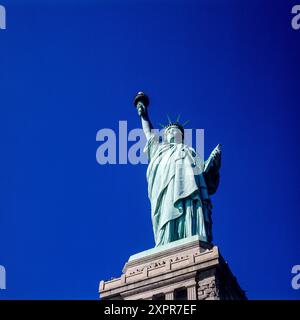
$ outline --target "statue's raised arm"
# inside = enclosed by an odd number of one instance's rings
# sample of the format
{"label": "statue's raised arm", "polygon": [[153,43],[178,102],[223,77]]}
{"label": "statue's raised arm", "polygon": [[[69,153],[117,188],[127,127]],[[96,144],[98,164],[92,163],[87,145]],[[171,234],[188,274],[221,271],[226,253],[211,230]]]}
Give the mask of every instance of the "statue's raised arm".
{"label": "statue's raised arm", "polygon": [[143,130],[147,140],[149,140],[151,137],[153,133],[152,132],[153,127],[151,122],[149,118],[148,110],[149,100],[148,96],[143,93],[144,92],[139,92],[136,96],[134,100],[134,104],[141,119],[142,125]]}

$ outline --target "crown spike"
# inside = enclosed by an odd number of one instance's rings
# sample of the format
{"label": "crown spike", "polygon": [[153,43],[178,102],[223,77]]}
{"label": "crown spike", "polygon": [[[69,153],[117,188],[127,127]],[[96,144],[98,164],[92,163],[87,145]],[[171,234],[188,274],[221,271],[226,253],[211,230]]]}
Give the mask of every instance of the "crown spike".
{"label": "crown spike", "polygon": [[185,127],[190,121],[191,120],[187,120],[187,122],[186,120],[182,126]]}
{"label": "crown spike", "polygon": [[170,125],[172,122],[168,114],[167,113],[167,118],[169,122]]}

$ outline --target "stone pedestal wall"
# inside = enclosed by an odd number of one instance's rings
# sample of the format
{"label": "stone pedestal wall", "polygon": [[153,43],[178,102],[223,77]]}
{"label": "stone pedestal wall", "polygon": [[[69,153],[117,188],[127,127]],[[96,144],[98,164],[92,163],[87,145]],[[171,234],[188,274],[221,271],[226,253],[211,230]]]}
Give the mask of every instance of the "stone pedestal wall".
{"label": "stone pedestal wall", "polygon": [[140,259],[138,254],[136,259],[131,259],[124,265],[122,276],[106,281],[101,281],[99,288],[100,297],[104,300],[137,300],[141,299],[148,300],[157,299],[168,300],[203,300],[238,299],[246,299],[244,292],[240,287],[238,283],[220,254],[218,247],[197,240],[175,246],[165,250],[140,257]]}

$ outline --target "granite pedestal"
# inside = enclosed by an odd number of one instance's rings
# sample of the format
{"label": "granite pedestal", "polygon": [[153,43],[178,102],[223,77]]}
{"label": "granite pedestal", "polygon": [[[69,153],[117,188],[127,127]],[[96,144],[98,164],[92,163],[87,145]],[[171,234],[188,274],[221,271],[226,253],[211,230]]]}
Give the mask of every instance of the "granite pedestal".
{"label": "granite pedestal", "polygon": [[230,270],[228,265],[223,259],[217,246],[212,245],[202,241],[196,236],[188,239],[184,239],[173,242],[161,248],[154,248],[137,254],[130,257],[128,261],[124,266],[122,275],[118,278],[100,282],[99,291],[101,299],[106,300],[214,300],[242,300],[247,299],[245,293],[240,287],[236,279]]}

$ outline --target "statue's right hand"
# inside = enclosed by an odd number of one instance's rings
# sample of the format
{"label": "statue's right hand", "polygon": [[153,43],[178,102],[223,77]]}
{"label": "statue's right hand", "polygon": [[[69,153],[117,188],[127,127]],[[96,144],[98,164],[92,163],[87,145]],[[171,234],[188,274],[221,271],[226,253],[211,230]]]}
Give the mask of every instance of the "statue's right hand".
{"label": "statue's right hand", "polygon": [[145,115],[145,107],[143,105],[139,105],[137,108],[138,115],[141,116]]}

